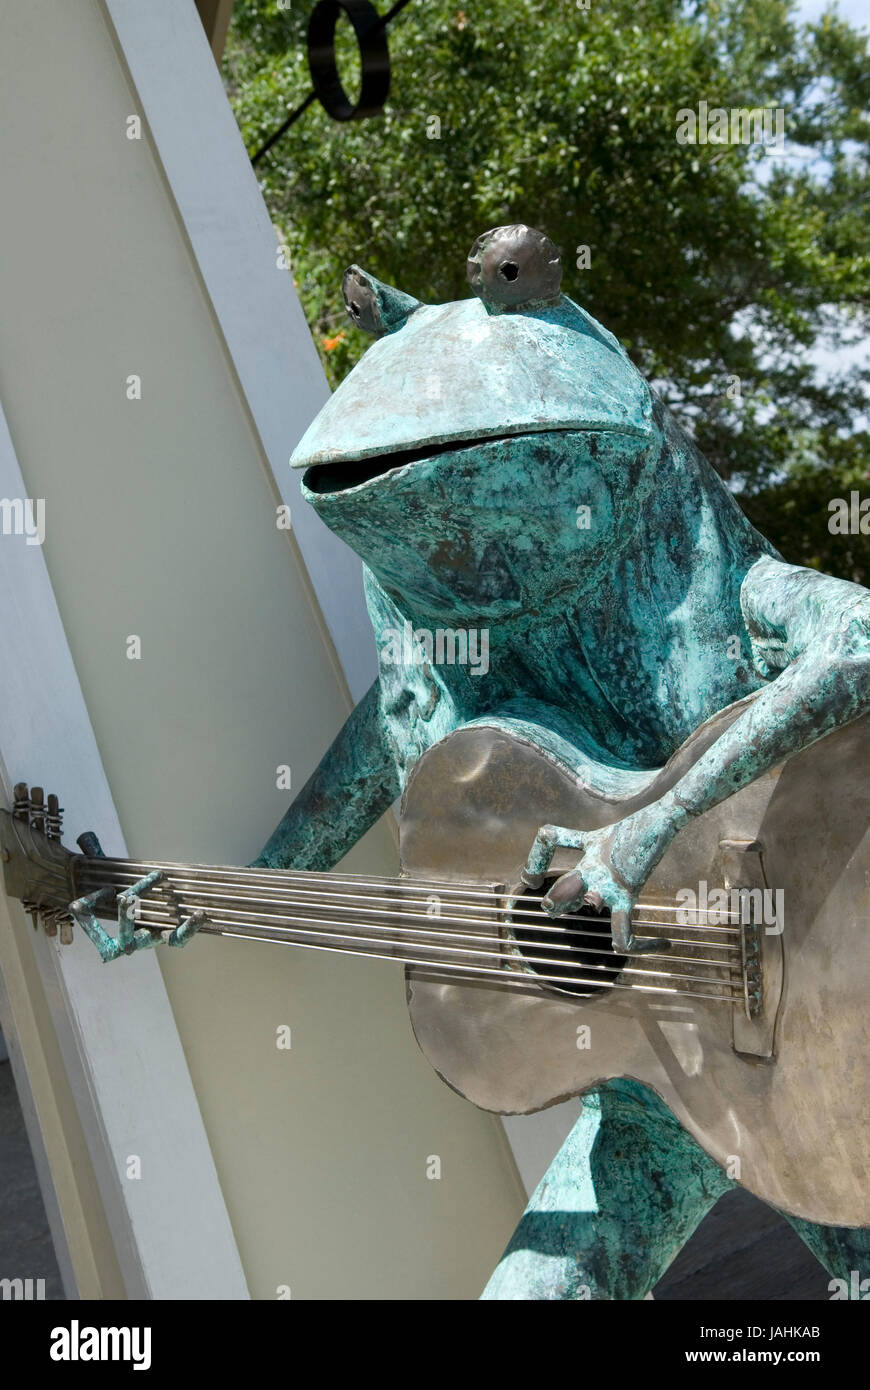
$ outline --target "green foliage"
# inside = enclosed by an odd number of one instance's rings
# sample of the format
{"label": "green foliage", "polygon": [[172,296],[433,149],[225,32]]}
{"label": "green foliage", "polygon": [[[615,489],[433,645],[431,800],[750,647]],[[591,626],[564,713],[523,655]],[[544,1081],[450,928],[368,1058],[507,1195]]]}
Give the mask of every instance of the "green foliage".
{"label": "green foliage", "polygon": [[[466,295],[465,256],[478,233],[494,225],[520,220],[545,230],[564,250],[564,290],[616,333],[785,557],[870,583],[870,538],[830,535],[826,502],[868,481],[867,370],[819,377],[809,356],[812,348],[862,341],[870,320],[869,133],[867,40],[830,12],[815,26],[796,25],[790,0],[593,0],[587,11],[565,0],[413,0],[389,28],[393,86],[385,112],[373,119],[337,124],[315,102],[257,167],[267,204],[291,256],[294,278],[330,379],[338,382],[368,344],[345,317],[340,291],[341,270],[353,260],[422,299],[438,301]],[[248,149],[253,153],[310,90],[305,38],[311,0],[280,11],[273,0],[236,0],[224,76]],[[675,138],[677,110],[712,106],[786,108],[787,157],[766,156],[758,145],[679,144]],[[356,84],[354,36],[339,25],[341,69],[349,92]],[[576,267],[581,246],[590,247],[591,267]]]}

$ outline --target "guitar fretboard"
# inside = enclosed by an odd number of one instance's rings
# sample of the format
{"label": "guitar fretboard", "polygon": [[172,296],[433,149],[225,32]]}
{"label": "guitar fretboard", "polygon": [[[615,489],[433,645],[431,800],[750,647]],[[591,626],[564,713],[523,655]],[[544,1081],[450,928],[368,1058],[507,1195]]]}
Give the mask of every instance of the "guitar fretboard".
{"label": "guitar fretboard", "polygon": [[403,962],[419,973],[467,982],[494,983],[514,989],[553,987],[581,996],[608,990],[642,990],[733,1003],[743,999],[739,924],[730,922],[678,924],[671,903],[641,903],[633,915],[633,926],[643,931],[648,947],[619,958],[611,947],[607,918],[587,910],[553,919],[544,912],[539,895],[511,896],[500,886],[416,879],[121,860],[77,855],[73,866],[78,894],[105,892],[96,914],[110,920],[115,913],[113,889],[125,893],[149,874],[160,872],[161,880],[137,899],[136,926],[167,935],[187,918],[203,914],[200,932],[248,940],[275,942],[305,949]]}

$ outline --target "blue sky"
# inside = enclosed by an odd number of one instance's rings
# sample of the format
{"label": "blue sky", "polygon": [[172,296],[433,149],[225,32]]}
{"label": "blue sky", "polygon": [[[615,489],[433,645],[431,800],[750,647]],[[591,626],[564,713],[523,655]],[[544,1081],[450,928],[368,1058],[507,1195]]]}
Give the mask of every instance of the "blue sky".
{"label": "blue sky", "polygon": [[[845,366],[867,361],[867,345],[861,344],[839,350],[829,344],[823,345],[819,344],[809,354],[823,377]],[[870,0],[841,0],[837,7],[841,15],[855,27],[865,29],[870,28]],[[816,20],[829,6],[826,0],[798,0],[797,15],[807,21]]]}
{"label": "blue sky", "polygon": [[[843,17],[849,21],[854,27],[867,28],[870,23],[870,0],[841,0],[837,7]],[[800,0],[797,9],[798,15],[807,20],[816,20],[828,6],[824,0]]]}

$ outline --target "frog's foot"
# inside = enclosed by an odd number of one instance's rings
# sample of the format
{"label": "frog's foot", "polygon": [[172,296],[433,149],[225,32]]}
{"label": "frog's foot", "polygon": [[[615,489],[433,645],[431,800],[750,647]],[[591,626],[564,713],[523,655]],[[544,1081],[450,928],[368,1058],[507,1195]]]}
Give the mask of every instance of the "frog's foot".
{"label": "frog's foot", "polygon": [[160,940],[172,947],[181,947],[189,942],[206,920],[206,915],[201,909],[188,916],[175,928],[156,931],[136,927],[142,896],[165,879],[163,871],[155,870],[117,895],[118,937],[114,938],[104,929],[94,914],[94,908],[114,893],[114,888],[107,887],[78,899],[70,905],[70,913],[92,941],[104,963],[143,949],[153,948]]}

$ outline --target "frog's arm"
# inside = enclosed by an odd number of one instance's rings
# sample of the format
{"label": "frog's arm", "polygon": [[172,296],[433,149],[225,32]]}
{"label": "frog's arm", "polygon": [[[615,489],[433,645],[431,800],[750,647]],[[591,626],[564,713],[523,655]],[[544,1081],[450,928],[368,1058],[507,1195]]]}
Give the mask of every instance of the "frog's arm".
{"label": "frog's arm", "polygon": [[398,775],[379,710],[379,684],[377,680],[355,708],[316,769],[300,791],[251,867],[329,871],[396,799],[400,790]]}
{"label": "frog's arm", "polygon": [[654,835],[656,820],[664,816],[676,831],[689,818],[702,813],[786,758],[870,709],[870,593],[862,587],[765,556],[749,569],[741,589],[741,605],[757,668],[764,677],[776,677],[660,801],[648,809],[647,823]]}
{"label": "frog's arm", "polygon": [[[740,602],[756,665],[763,677],[775,677],[663,797],[606,830],[577,836],[577,845],[585,853],[582,862],[549,891],[551,909],[564,913],[586,891],[596,891],[622,915],[681,827],[792,754],[870,710],[870,590],[766,556],[756,561],[742,582]],[[541,855],[528,865],[540,875]]]}

